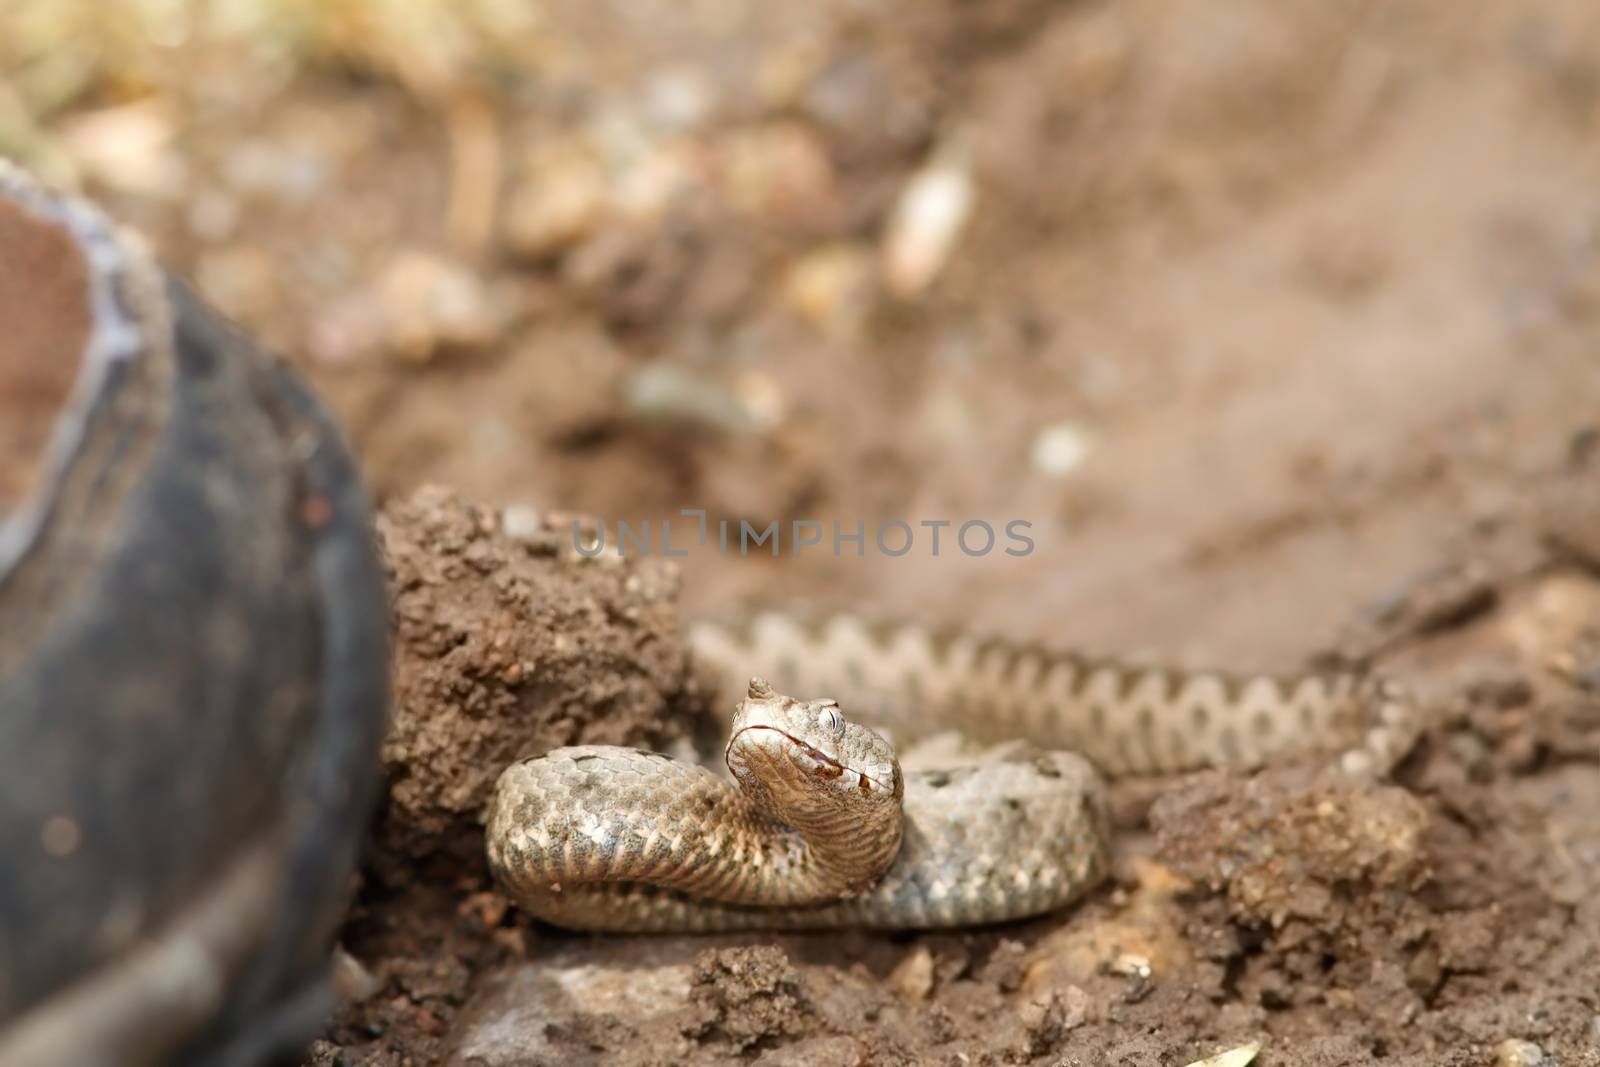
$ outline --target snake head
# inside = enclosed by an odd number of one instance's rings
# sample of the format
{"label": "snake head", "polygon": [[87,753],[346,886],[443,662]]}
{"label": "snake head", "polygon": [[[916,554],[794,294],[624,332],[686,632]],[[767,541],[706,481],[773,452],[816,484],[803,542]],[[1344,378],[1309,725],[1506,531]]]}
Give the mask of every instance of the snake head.
{"label": "snake head", "polygon": [[799,830],[818,822],[836,824],[841,820],[877,820],[889,807],[897,811],[903,792],[903,780],[893,747],[871,729],[848,720],[834,700],[801,701],[775,691],[764,679],[752,678],[746,699],[738,705],[725,755],[727,765],[744,792],[763,812]]}

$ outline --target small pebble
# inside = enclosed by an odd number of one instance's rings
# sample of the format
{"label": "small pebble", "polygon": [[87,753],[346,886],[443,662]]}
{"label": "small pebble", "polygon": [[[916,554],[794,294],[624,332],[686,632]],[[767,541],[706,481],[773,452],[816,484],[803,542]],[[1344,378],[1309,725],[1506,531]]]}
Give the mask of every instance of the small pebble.
{"label": "small pebble", "polygon": [[1507,1039],[1496,1046],[1495,1067],[1547,1067],[1551,1062],[1539,1045],[1528,1041],[1517,1039]]}
{"label": "small pebble", "polygon": [[376,995],[382,988],[383,982],[342,946],[338,945],[334,949],[331,973],[331,982],[335,993],[342,1002],[349,1004],[361,1003]]}
{"label": "small pebble", "polygon": [[882,255],[884,278],[889,291],[901,299],[912,299],[923,293],[942,271],[971,212],[975,198],[975,186],[964,151],[953,145],[938,149],[927,165],[910,179],[897,202],[885,233]]}
{"label": "small pebble", "polygon": [[1121,953],[1110,962],[1108,969],[1114,974],[1141,979],[1148,979],[1152,973],[1152,967],[1149,958],[1136,953]]}
{"label": "small pebble", "polygon": [[383,318],[390,353],[404,362],[427,363],[444,350],[477,351],[489,345],[496,331],[496,322],[485,288],[474,272],[463,265],[425,252],[410,251],[399,253],[381,275],[374,290]]}
{"label": "small pebble", "polygon": [[512,252],[528,259],[540,259],[557,254],[592,234],[603,222],[607,213],[608,178],[599,160],[589,153],[575,148],[550,150],[529,161],[524,176],[510,192],[504,218],[505,239]]}
{"label": "small pebble", "polygon": [[640,139],[631,143],[627,140],[630,131],[638,137],[638,130],[618,122],[609,127],[611,139],[605,155],[611,186],[608,192],[608,205],[620,218],[648,226],[658,223],[666,217],[669,208],[685,194],[703,184],[702,150],[694,139],[685,137],[666,137],[658,140]]}
{"label": "small pebble", "polygon": [[118,192],[155,199],[175,199],[184,193],[189,173],[182,157],[176,150],[177,123],[169,107],[159,100],[147,99],[77,115],[65,121],[56,133],[56,141],[88,177]]}
{"label": "small pebble", "polygon": [[538,540],[545,530],[544,521],[539,510],[527,505],[509,505],[503,509],[501,516],[501,525],[503,534],[512,541],[523,542]]}
{"label": "small pebble", "polygon": [[1079,467],[1090,451],[1089,436],[1075,423],[1063,422],[1045,428],[1035,437],[1031,451],[1031,461],[1036,471],[1052,477],[1062,477]]}
{"label": "small pebble", "polygon": [[934,984],[934,962],[931,952],[924,946],[919,945],[889,975],[889,985],[910,1000],[926,1000],[931,994]]}
{"label": "small pebble", "polygon": [[784,277],[782,290],[785,301],[795,313],[817,327],[837,336],[850,336],[858,330],[870,308],[874,277],[870,254],[863,248],[845,242],[823,246],[806,253],[793,263]]}
{"label": "small pebble", "polygon": [[629,374],[623,384],[623,399],[626,409],[637,418],[647,421],[694,425],[725,431],[755,431],[768,429],[783,418],[786,406],[781,390],[767,376],[751,373],[730,382],[665,363],[643,365]]}
{"label": "small pebble", "polygon": [[1192,1062],[1186,1067],[1245,1067],[1253,1061],[1261,1049],[1262,1043],[1258,1041],[1224,1051],[1208,1058]]}

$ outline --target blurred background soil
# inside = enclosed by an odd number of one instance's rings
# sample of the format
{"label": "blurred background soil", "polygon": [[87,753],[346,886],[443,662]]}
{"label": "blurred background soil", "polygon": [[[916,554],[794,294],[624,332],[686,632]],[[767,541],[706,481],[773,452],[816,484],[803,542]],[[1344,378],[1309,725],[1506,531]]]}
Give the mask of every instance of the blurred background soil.
{"label": "blurred background soil", "polygon": [[[1600,510],[1594,494],[1600,415],[1600,8],[1584,0],[1464,5],[1455,0],[922,3],[518,0],[8,0],[0,12],[0,151],[99,198],[210,298],[306,373],[340,416],[382,501],[400,644],[391,794],[345,937],[347,1006],[313,1056],[317,1064],[1172,1063],[1264,1039],[1259,1063],[1600,1063]],[[488,889],[475,810],[498,762],[574,738],[666,746],[697,729],[707,710],[676,641],[679,617],[796,600],[972,626],[1105,652],[1255,669],[1356,655],[1409,678],[1429,700],[1432,729],[1395,788],[1353,795],[1270,773],[1252,782],[1205,776],[1129,797],[1116,885],[1073,913],[1002,930],[931,936],[616,940],[576,938],[525,925]],[[1032,554],[833,550],[731,555],[688,543],[684,507],[737,523],[865,521],[1030,521]],[[586,566],[562,545],[562,513],[633,525],[670,518],[689,556]]]}

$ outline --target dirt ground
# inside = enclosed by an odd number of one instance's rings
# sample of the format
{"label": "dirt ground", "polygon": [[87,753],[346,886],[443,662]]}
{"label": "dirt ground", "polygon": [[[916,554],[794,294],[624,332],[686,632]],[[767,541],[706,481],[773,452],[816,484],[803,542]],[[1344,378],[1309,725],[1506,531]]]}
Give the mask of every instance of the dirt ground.
{"label": "dirt ground", "polygon": [[[1259,1064],[1600,1064],[1600,108],[1600,9],[1585,1],[1326,3],[1310,0],[933,3],[297,4],[279,0],[241,28],[221,16],[141,42],[113,36],[74,70],[48,17],[0,44],[0,148],[94,192],[222,307],[304,369],[341,418],[381,499],[399,642],[389,791],[343,939],[346,1004],[308,1064],[1182,1064],[1259,1039]],[[1366,791],[1314,785],[1307,767],[1119,785],[1116,877],[1081,908],[1001,929],[918,935],[591,939],[527,923],[488,884],[478,817],[486,786],[511,757],[580,739],[668,748],[709,727],[711,710],[680,645],[681,618],[795,601],[945,622],[1119,655],[1260,670],[1355,658],[1407,680],[1424,697],[1429,731],[1392,786]],[[829,550],[729,553],[692,541],[686,508],[738,523],[1031,522],[1030,554]],[[562,537],[564,513],[672,527],[685,558],[582,559]]]}

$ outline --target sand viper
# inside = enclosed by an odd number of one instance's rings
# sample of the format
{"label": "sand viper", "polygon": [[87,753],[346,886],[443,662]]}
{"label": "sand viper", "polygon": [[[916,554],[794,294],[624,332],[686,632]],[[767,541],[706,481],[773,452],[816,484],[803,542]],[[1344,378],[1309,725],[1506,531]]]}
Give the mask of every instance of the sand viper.
{"label": "sand viper", "polygon": [[[848,615],[808,622],[770,613],[736,626],[700,623],[689,630],[694,655],[721,678],[738,705],[723,758],[737,785],[705,767],[614,745],[567,747],[512,764],[498,782],[488,819],[488,858],[498,880],[527,911],[554,924],[588,930],[655,932],[774,928],[931,928],[999,922],[1048,912],[1072,902],[1104,876],[1108,843],[1101,775],[1131,775],[1217,766],[1247,768],[1306,751],[1333,750],[1340,773],[1368,777],[1386,774],[1415,741],[1417,715],[1397,684],[1353,673],[1245,677],[1124,665],[918,626],[874,626]],[[907,765],[938,763],[933,769],[903,771],[886,736],[851,720],[859,713],[902,744],[919,738]],[[784,691],[831,698],[798,701]]]}

